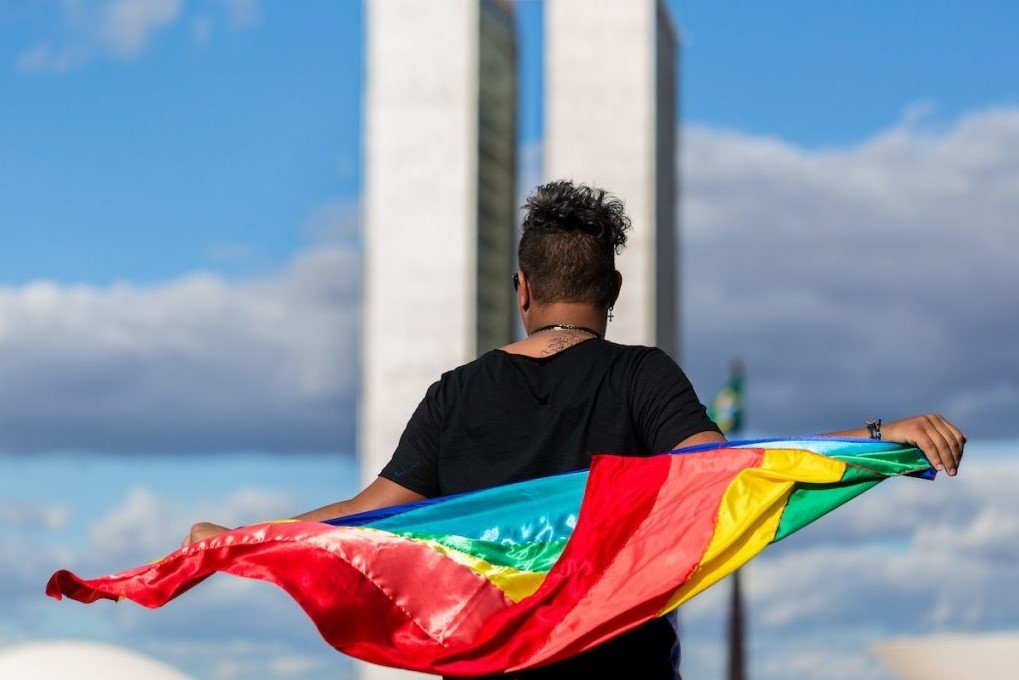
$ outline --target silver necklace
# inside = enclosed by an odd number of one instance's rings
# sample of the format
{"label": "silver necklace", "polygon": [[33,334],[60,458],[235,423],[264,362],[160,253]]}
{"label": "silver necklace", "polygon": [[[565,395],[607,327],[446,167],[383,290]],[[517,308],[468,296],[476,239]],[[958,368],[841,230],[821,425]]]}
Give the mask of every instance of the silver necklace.
{"label": "silver necklace", "polygon": [[529,337],[537,333],[549,330],[568,330],[581,331],[600,339],[602,335],[596,331],[584,326],[557,323],[555,324],[550,324],[537,329],[528,333]]}

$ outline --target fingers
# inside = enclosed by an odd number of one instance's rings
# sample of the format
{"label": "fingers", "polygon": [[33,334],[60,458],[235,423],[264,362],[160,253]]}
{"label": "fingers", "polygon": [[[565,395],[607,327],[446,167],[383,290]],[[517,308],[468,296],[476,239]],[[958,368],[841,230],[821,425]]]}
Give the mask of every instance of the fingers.
{"label": "fingers", "polygon": [[955,475],[957,471],[962,454],[963,443],[961,439],[945,419],[938,415],[928,416],[930,425],[945,443],[948,448],[948,453],[950,457],[951,461],[945,460],[946,464],[950,464],[947,469],[949,475]]}
{"label": "fingers", "polygon": [[193,524],[188,534],[184,539],[181,544],[180,548],[184,548],[190,545],[222,532],[226,528],[204,522]]}
{"label": "fingers", "polygon": [[936,454],[940,463],[940,468],[947,472],[950,476],[954,476],[956,469],[956,462],[952,452],[952,448],[945,436],[938,428],[932,419],[926,419],[924,430],[928,440],[936,450]]}
{"label": "fingers", "polygon": [[[942,452],[939,448],[938,444],[934,439],[927,431],[921,430],[915,437],[915,444],[927,458],[932,466],[938,470],[946,470],[947,466],[942,457]],[[946,451],[945,456],[950,459]]]}
{"label": "fingers", "polygon": [[961,459],[966,441],[965,435],[956,427],[946,419],[940,416],[937,416],[943,424],[955,438],[958,443],[959,449],[959,459]]}
{"label": "fingers", "polygon": [[912,444],[918,447],[936,469],[945,471],[950,476],[956,475],[960,464],[966,439],[965,435],[953,425],[940,415],[931,414],[907,419],[889,425],[889,440],[894,441],[893,437],[899,437],[898,441]]}

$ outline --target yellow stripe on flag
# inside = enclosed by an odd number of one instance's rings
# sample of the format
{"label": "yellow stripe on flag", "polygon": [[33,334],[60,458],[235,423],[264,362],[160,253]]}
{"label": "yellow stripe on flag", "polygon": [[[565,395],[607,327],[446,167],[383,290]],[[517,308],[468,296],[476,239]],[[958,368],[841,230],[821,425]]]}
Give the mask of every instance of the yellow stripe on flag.
{"label": "yellow stripe on flag", "polygon": [[501,590],[512,602],[518,602],[534,593],[544,581],[547,573],[541,572],[521,571],[508,566],[494,565],[482,559],[455,549],[433,540],[419,539],[410,539],[418,542],[426,544],[486,579]]}
{"label": "yellow stripe on flag", "polygon": [[796,483],[830,483],[840,481],[847,467],[840,461],[800,449],[767,449],[759,466],[742,470],[728,486],[720,504],[714,534],[695,572],[673,595],[658,615],[665,615],[736,569],[762,550],[773,540],[788,498]]}

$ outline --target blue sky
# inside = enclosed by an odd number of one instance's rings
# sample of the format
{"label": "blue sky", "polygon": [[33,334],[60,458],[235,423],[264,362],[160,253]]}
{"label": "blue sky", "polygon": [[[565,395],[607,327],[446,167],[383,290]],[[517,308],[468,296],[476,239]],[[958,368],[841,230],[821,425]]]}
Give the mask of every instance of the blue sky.
{"label": "blue sky", "polygon": [[[0,88],[4,100],[0,138],[5,160],[0,166],[0,199],[5,247],[0,258],[0,280],[17,283],[38,277],[103,283],[118,279],[151,282],[207,266],[232,274],[246,274],[277,266],[305,242],[300,227],[311,207],[334,197],[356,197],[359,189],[361,57],[360,3],[320,1],[260,6],[258,21],[232,28],[223,3],[195,3],[183,6],[177,23],[150,34],[140,52],[128,58],[108,55],[99,48],[63,73],[27,72],[18,66],[19,56],[39,45],[71,45],[92,40],[67,29],[60,3],[20,3],[0,14]],[[207,42],[195,37],[194,22],[205,16],[212,26]]]}
{"label": "blue sky", "polygon": [[[0,646],[29,639],[83,635],[129,645],[206,677],[309,677],[350,671],[278,592],[226,578],[158,613],[51,603],[39,595],[46,575],[59,566],[90,574],[131,566],[166,551],[196,518],[238,523],[302,511],[354,491],[355,404],[359,377],[362,4],[351,0],[14,0],[0,4]],[[787,678],[790,659],[800,677],[889,677],[864,650],[891,632],[1019,629],[1019,603],[999,589],[1019,558],[1016,449],[1019,435],[1019,319],[1007,305],[1019,297],[1018,234],[1019,187],[1019,8],[1014,3],[714,2],[669,2],[681,32],[682,229],[683,366],[705,400],[723,381],[732,356],[747,361],[748,427],[764,434],[813,433],[938,410],[961,426],[975,443],[957,480],[890,485],[754,563],[750,577],[753,669],[762,678]],[[517,2],[522,55],[521,146],[532,152],[541,141],[541,4]],[[688,607],[686,656],[691,678],[719,675],[722,588]],[[823,594],[803,602],[785,584],[789,573]],[[873,615],[889,601],[899,617],[887,624]]]}
{"label": "blue sky", "polygon": [[[233,276],[248,275],[277,267],[308,241],[302,227],[310,210],[328,199],[357,199],[359,184],[362,67],[361,4],[350,0],[259,4],[250,20],[231,19],[228,2],[185,2],[174,21],[152,28],[137,51],[123,56],[81,28],[59,2],[14,1],[0,9],[0,154],[0,224],[5,245],[0,254],[0,282],[17,283],[44,277],[66,282],[155,281],[205,267]],[[1012,73],[1019,59],[1014,33],[1019,17],[1015,3],[924,3],[842,2],[669,2],[683,36],[681,117],[686,121],[778,137],[811,149],[857,142],[895,123],[916,102],[931,102],[936,120],[952,121],[971,109],[1018,103],[1019,89]],[[540,137],[540,66],[536,61],[540,32],[540,2],[519,2],[525,76],[520,123],[524,142]],[[40,45],[54,51],[79,49],[84,53],[58,74],[25,63]]]}
{"label": "blue sky", "polygon": [[974,108],[1018,103],[1019,87],[1010,72],[1019,61],[1019,48],[1011,37],[1019,23],[1019,7],[1010,2],[896,2],[835,0],[826,2],[716,2],[671,0],[668,4],[679,21],[684,39],[684,118],[689,121],[739,129],[752,134],[774,135],[809,148],[841,145],[859,141],[897,122],[906,106],[927,100],[935,104],[938,119],[949,121]]}

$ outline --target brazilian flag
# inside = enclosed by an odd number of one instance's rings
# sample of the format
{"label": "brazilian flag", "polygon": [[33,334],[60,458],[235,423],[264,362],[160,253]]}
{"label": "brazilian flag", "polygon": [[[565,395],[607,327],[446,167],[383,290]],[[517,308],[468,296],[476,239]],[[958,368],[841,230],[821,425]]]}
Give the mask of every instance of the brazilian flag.
{"label": "brazilian flag", "polygon": [[737,360],[733,363],[729,382],[719,390],[708,410],[708,415],[718,426],[724,435],[729,437],[741,431],[743,423],[743,363]]}

